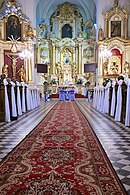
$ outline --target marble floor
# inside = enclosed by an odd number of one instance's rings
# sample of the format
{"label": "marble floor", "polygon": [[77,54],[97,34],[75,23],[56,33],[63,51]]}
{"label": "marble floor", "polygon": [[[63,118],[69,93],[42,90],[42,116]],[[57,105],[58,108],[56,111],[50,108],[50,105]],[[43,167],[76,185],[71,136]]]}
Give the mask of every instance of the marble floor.
{"label": "marble floor", "polygon": [[[94,131],[101,143],[105,151],[115,170],[126,190],[128,194],[129,195],[130,195],[130,129],[129,127],[125,127],[123,124],[115,122],[112,118],[97,111],[92,107],[91,103],[89,103],[84,99],[76,99],[77,104],[80,109],[89,122]],[[56,103],[58,100],[56,99],[46,103],[41,103],[43,104],[39,107],[29,112],[18,118],[18,120],[10,123],[0,123],[0,161],[28,135],[46,115]]]}

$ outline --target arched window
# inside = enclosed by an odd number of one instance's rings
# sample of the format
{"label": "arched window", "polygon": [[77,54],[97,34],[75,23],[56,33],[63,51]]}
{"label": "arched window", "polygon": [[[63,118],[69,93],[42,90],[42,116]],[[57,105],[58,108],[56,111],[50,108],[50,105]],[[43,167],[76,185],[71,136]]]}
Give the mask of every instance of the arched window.
{"label": "arched window", "polygon": [[69,24],[65,24],[62,28],[62,38],[67,38],[65,37],[72,38],[72,28]]}

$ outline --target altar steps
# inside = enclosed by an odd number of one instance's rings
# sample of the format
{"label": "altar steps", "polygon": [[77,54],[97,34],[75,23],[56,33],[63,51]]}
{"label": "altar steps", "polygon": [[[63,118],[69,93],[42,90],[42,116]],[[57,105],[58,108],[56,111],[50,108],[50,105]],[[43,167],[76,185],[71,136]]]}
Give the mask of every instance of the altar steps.
{"label": "altar steps", "polygon": [[59,94],[53,94],[52,93],[51,98],[59,98]]}
{"label": "altar steps", "polygon": [[75,98],[86,98],[84,95],[80,94],[75,94]]}
{"label": "altar steps", "polygon": [[[75,98],[85,98],[85,96],[81,94],[75,94]],[[59,98],[59,94],[53,94],[52,93],[51,98]]]}

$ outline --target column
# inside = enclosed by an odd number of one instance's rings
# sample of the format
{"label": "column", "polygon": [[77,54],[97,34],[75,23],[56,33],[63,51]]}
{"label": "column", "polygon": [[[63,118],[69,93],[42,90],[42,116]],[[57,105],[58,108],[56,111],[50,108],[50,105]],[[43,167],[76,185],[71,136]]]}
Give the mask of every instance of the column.
{"label": "column", "polygon": [[52,44],[52,74],[55,74],[55,53],[56,49],[55,44]]}
{"label": "column", "polygon": [[29,59],[31,58],[27,59],[28,63],[28,78],[29,84],[32,80],[32,70],[31,63],[31,59]]}
{"label": "column", "polygon": [[[0,74],[2,74],[2,68],[4,65],[4,56],[3,49],[1,49],[0,54]],[[1,47],[3,46],[1,45],[0,45]]]}
{"label": "column", "polygon": [[78,50],[79,48],[78,53],[78,73],[81,74],[82,74],[82,46],[83,45],[79,44],[79,46]]}

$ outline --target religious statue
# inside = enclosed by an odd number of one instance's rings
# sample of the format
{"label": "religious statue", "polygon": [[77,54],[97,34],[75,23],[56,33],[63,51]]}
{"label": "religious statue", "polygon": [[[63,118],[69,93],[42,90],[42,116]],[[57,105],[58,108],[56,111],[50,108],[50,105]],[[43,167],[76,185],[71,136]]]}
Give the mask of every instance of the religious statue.
{"label": "religious statue", "polygon": [[62,77],[62,70],[61,63],[59,61],[56,65],[57,75],[59,82],[61,81]]}
{"label": "religious statue", "polygon": [[32,38],[36,37],[36,29],[33,29],[29,24],[27,28],[27,34],[26,32],[28,39],[34,39]]}
{"label": "religious statue", "polygon": [[127,74],[129,74],[129,63],[126,61],[124,65],[124,72]]}
{"label": "religious statue", "polygon": [[22,66],[18,72],[16,73],[19,73],[20,79],[21,82],[25,82],[26,80],[26,71],[24,67],[24,65],[22,65]]}
{"label": "religious statue", "polygon": [[83,26],[82,37],[87,39],[91,38],[92,34],[93,25],[91,21],[87,21]]}
{"label": "religious statue", "polygon": [[98,33],[98,40],[101,41],[104,39],[104,33],[102,29],[103,28],[99,28]]}
{"label": "religious statue", "polygon": [[84,77],[88,82],[90,78],[90,73],[86,73],[84,76]]}
{"label": "religious statue", "polygon": [[103,75],[108,75],[108,62],[104,62],[103,65]]}
{"label": "religious statue", "polygon": [[2,75],[3,73],[6,77],[7,79],[8,75],[8,65],[6,63],[2,68]]}
{"label": "religious statue", "polygon": [[114,0],[114,5],[112,6],[117,7],[118,7],[118,0]]}
{"label": "religious statue", "polygon": [[16,77],[16,71],[17,63],[17,59],[20,57],[15,58],[14,56],[12,57],[7,54],[7,55],[12,61],[12,73],[14,80]]}

